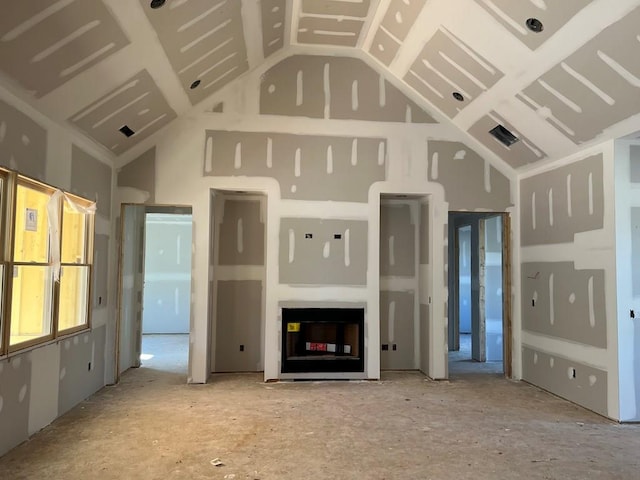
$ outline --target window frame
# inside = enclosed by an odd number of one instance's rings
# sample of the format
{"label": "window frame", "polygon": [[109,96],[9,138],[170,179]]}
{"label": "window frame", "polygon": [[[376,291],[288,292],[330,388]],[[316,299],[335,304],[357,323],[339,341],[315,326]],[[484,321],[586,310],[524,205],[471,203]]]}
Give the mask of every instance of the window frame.
{"label": "window frame", "polygon": [[[92,326],[92,309],[93,271],[95,228],[95,214],[85,213],[84,250],[85,263],[62,263],[62,245],[64,205],[68,198],[85,208],[95,203],[91,200],[63,191],[45,183],[5,168],[0,168],[0,266],[2,270],[0,277],[0,347],[0,359],[40,346],[53,343],[61,339],[91,330]],[[14,260],[17,216],[17,197],[18,185],[51,195],[60,190],[63,194],[58,201],[59,255],[61,269],[66,266],[87,267],[87,287],[84,293],[85,305],[84,316],[86,323],[65,329],[59,329],[60,281],[55,281],[53,277],[52,243],[48,240],[47,253],[47,263]],[[14,266],[44,266],[49,268],[51,295],[46,314],[50,323],[50,333],[33,339],[11,344],[11,321]],[[75,301],[81,300],[79,295]]]}
{"label": "window frame", "polygon": [[85,263],[74,263],[64,262],[62,258],[64,222],[64,205],[68,198],[85,208],[90,206],[93,202],[76,195],[65,192],[67,198],[63,197],[59,201],[60,242],[59,246],[60,250],[60,273],[61,277],[64,266],[87,267],[87,286],[85,294],[86,303],[85,308],[85,313],[86,323],[72,327],[63,329],[59,329],[60,311],[60,293],[61,285],[60,280],[54,283],[57,290],[54,299],[55,304],[54,307],[54,325],[55,337],[65,336],[89,329],[91,325],[92,297],[93,285],[93,264],[95,232],[95,214],[85,214],[84,251],[84,255]]}

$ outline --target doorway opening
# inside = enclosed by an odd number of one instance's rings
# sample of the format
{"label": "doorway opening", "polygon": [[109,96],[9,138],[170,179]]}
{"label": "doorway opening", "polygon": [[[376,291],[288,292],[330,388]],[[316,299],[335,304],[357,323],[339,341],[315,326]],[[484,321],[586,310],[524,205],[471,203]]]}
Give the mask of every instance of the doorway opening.
{"label": "doorway opening", "polygon": [[190,207],[127,204],[122,206],[120,223],[119,308],[117,351],[116,357],[118,378],[126,369],[141,367],[156,371],[177,374],[186,378],[188,369],[193,225]]}
{"label": "doorway opening", "polygon": [[511,332],[510,297],[504,293],[510,291],[509,218],[507,213],[484,213],[450,212],[449,217],[449,317],[448,339],[449,353],[449,373],[454,375],[468,373],[502,374],[511,377]]}

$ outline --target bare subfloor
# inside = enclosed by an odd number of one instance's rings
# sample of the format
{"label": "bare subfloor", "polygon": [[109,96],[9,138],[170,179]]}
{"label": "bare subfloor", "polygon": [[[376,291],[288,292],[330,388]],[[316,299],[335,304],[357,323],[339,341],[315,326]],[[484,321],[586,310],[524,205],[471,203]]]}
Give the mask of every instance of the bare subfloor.
{"label": "bare subfloor", "polygon": [[[511,382],[494,375],[458,375],[454,381],[430,382],[418,372],[388,372],[380,382],[305,382],[264,384],[258,374],[218,375],[208,385],[185,385],[183,375],[142,367],[125,373],[119,386],[105,388],[23,444],[0,459],[0,478],[13,479],[324,479],[638,479],[640,474],[640,426],[620,426],[523,383]],[[219,458],[223,466],[212,466],[211,460]]]}

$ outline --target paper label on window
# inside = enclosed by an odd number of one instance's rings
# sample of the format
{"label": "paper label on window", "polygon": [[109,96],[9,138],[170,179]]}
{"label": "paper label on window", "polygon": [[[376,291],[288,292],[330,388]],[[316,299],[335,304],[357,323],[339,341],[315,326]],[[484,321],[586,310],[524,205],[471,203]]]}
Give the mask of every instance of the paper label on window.
{"label": "paper label on window", "polygon": [[37,231],[37,221],[38,211],[35,209],[26,208],[25,215],[25,230],[28,231],[33,231],[33,232]]}
{"label": "paper label on window", "polygon": [[296,323],[298,322],[294,323],[288,323],[287,326],[287,332],[300,332],[300,323]]}

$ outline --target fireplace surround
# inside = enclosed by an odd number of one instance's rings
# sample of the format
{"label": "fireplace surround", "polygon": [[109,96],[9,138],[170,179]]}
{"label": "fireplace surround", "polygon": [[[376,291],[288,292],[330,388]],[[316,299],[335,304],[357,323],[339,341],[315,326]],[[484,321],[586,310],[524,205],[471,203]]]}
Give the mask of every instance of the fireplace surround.
{"label": "fireplace surround", "polygon": [[306,373],[364,372],[364,308],[282,308],[282,354],[281,373]]}

